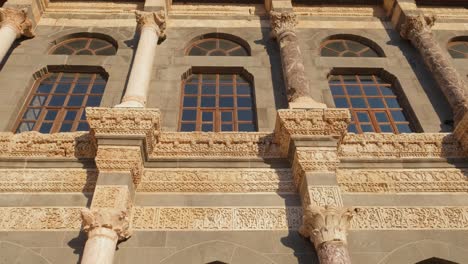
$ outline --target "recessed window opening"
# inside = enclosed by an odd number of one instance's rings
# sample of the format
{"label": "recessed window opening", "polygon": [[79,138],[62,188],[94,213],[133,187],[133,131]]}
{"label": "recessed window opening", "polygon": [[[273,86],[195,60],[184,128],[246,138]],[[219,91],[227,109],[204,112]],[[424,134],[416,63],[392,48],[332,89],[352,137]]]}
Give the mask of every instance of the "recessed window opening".
{"label": "recessed window opening", "polygon": [[353,40],[339,39],[332,39],[326,41],[322,43],[321,50],[321,56],[328,57],[380,57],[378,53],[372,48],[359,42]]}
{"label": "recessed window opening", "polygon": [[192,56],[249,56],[249,52],[247,48],[237,42],[233,40],[212,36],[214,37],[205,37],[192,43],[192,44],[187,50],[187,55]]}
{"label": "recessed window opening", "polygon": [[115,55],[117,50],[115,46],[111,43],[105,40],[99,38],[85,37],[78,37],[63,41],[56,45],[51,49],[50,54],[61,55],[102,55],[106,56]]}
{"label": "recessed window opening", "polygon": [[459,41],[453,41],[448,44],[448,51],[452,57],[453,58],[459,58],[464,59],[468,58],[468,41],[465,41],[461,40]]}

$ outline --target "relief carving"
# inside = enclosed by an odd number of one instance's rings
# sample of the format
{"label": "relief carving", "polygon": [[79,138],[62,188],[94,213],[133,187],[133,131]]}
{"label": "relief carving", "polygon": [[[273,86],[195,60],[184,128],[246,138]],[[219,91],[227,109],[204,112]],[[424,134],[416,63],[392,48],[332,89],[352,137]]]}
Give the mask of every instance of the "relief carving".
{"label": "relief carving", "polygon": [[326,186],[322,185],[320,186],[309,186],[308,191],[310,202],[306,205],[321,206],[334,206],[339,207],[343,206],[343,203],[339,186]]}
{"label": "relief carving", "polygon": [[80,212],[81,208],[72,207],[66,208],[58,208],[50,207],[52,208],[36,207],[0,207],[0,230],[74,230],[79,229],[81,225]]}
{"label": "relief carving", "polygon": [[151,27],[155,29],[159,37],[164,38],[165,38],[166,22],[166,16],[164,11],[163,10],[156,12],[145,12],[136,10],[135,13],[138,26],[139,30],[140,30],[144,27]]}
{"label": "relief carving", "polygon": [[127,239],[131,236],[131,232],[129,230],[129,219],[127,213],[124,211],[120,211],[116,209],[108,209],[90,210],[86,208],[81,211],[81,215],[83,222],[83,230],[88,233],[97,228],[104,228],[112,230],[117,234],[119,240],[123,240]]}
{"label": "relief carving", "polygon": [[131,172],[134,184],[138,185],[141,179],[141,175],[143,171],[143,159],[140,147],[138,146],[100,146],[97,152],[95,160],[97,168],[102,171],[116,171]]}
{"label": "relief carving", "polygon": [[98,185],[95,190],[92,201],[91,207],[92,209],[103,208],[117,209],[125,211],[131,209],[131,202],[129,190],[127,186],[107,185]]}
{"label": "relief carving", "polygon": [[20,9],[10,8],[0,8],[0,27],[5,26],[9,26],[15,29],[17,33],[17,37],[23,36],[31,38],[35,36],[34,32],[33,34],[32,22],[27,15],[27,8]]}

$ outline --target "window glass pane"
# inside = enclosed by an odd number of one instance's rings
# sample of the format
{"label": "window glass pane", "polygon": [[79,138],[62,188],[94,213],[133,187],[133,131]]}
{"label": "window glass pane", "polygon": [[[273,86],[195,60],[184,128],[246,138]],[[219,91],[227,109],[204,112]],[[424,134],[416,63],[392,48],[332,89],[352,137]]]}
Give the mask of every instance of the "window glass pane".
{"label": "window glass pane", "polygon": [[98,39],[95,39],[91,40],[91,42],[89,46],[89,48],[95,50],[95,49],[99,49],[104,47],[109,46],[110,43],[109,43],[106,41]]}
{"label": "window glass pane", "polygon": [[361,90],[359,86],[353,86],[349,85],[347,86],[346,87],[347,93],[350,95],[360,95],[362,94]]}
{"label": "window glass pane", "polygon": [[66,55],[70,55],[74,53],[74,50],[64,46],[62,46],[57,48],[56,48],[53,53],[54,54]]}
{"label": "window glass pane", "polygon": [[233,82],[233,75],[229,75],[221,74],[219,76],[219,80],[220,84],[232,84]]}
{"label": "window glass pane", "polygon": [[35,123],[36,122],[22,122],[19,126],[17,130],[17,132],[21,132],[32,131],[34,127]]}
{"label": "window glass pane", "polygon": [[79,79],[78,77],[77,82],[82,83],[90,83],[94,77],[94,74],[88,74],[82,73],[79,75]]}
{"label": "window glass pane", "polygon": [[358,42],[353,41],[349,40],[346,40],[345,42],[348,49],[352,51],[357,52],[361,51],[366,48],[366,46]]}
{"label": "window glass pane", "polygon": [[353,108],[367,108],[366,104],[363,98],[350,98],[351,102]]}
{"label": "window glass pane", "polygon": [[358,112],[357,115],[359,122],[370,122],[370,119],[368,113],[364,112]]}
{"label": "window glass pane", "polygon": [[102,94],[104,91],[106,84],[95,84],[92,86],[91,93],[93,93]]}
{"label": "window glass pane", "polygon": [[40,128],[39,131],[41,133],[49,133],[52,127],[53,123],[43,123]]}
{"label": "window glass pane", "polygon": [[337,108],[349,108],[349,106],[347,102],[346,98],[334,98],[335,104]]}
{"label": "window glass pane", "polygon": [[83,49],[85,50],[81,50],[77,52],[76,51],[76,55],[94,55],[92,51],[87,49]]}
{"label": "window glass pane", "polygon": [[48,105],[51,106],[63,106],[64,102],[66,98],[66,96],[64,95],[53,95]]}
{"label": "window glass pane", "polygon": [[344,95],[344,92],[342,86],[332,86],[330,87],[333,95]]}
{"label": "window glass pane", "polygon": [[105,56],[115,55],[116,53],[116,49],[113,47],[107,47],[109,48],[102,49],[95,51],[95,53],[96,55]]}
{"label": "window glass pane", "polygon": [[253,120],[253,114],[252,110],[239,110],[238,113],[238,120],[243,121],[249,121]]}
{"label": "window glass pane", "polygon": [[364,89],[364,93],[368,96],[375,96],[379,95],[378,90],[376,86],[364,86],[363,89]]}
{"label": "window glass pane", "polygon": [[213,118],[213,112],[203,112],[202,115],[202,121],[211,121],[215,120]]}
{"label": "window glass pane", "polygon": [[56,86],[55,93],[68,93],[70,89],[71,85],[70,83],[61,83]]}
{"label": "window glass pane", "polygon": [[186,132],[195,131],[196,128],[195,123],[184,123],[182,124],[181,125],[181,131]]}
{"label": "window glass pane", "polygon": [[354,133],[358,133],[357,129],[355,124],[350,124],[348,127],[348,132]]}
{"label": "window glass pane", "polygon": [[201,99],[201,107],[215,107],[216,101],[214,96],[203,96]]}
{"label": "window glass pane", "polygon": [[196,45],[204,49],[209,50],[216,49],[217,47],[217,41],[215,40],[208,40],[204,41]]}
{"label": "window glass pane", "polygon": [[221,115],[221,120],[224,122],[231,122],[233,120],[232,116],[232,112],[222,112]]}
{"label": "window glass pane", "polygon": [[393,130],[391,126],[389,125],[381,125],[379,126],[382,133],[393,133]]}
{"label": "window glass pane", "polygon": [[231,86],[220,86],[220,94],[223,95],[232,95],[233,93],[233,87]]}
{"label": "window glass pane", "polygon": [[78,39],[71,41],[67,43],[67,47],[68,46],[77,50],[80,49],[85,48],[88,42],[88,39]]}
{"label": "window glass pane", "polygon": [[380,122],[389,122],[388,118],[386,113],[382,112],[376,112],[375,115],[377,121]]}
{"label": "window glass pane", "polygon": [[369,105],[372,108],[385,108],[385,106],[381,98],[367,98]]}
{"label": "window glass pane", "polygon": [[220,50],[214,50],[216,51],[212,51],[207,54],[210,56],[225,56],[229,55],[224,51]]}
{"label": "window glass pane", "polygon": [[84,122],[80,122],[77,128],[77,131],[87,131],[89,130],[89,126],[88,123]]}
{"label": "window glass pane", "polygon": [[42,83],[42,85],[41,83],[37,89],[37,93],[49,93],[51,90],[53,86],[53,84],[51,83]]}
{"label": "window glass pane", "polygon": [[213,130],[213,125],[211,124],[202,124],[202,131],[205,132],[212,132]]}
{"label": "window glass pane", "polygon": [[387,95],[394,95],[394,94],[391,88],[389,87],[380,87],[380,89],[382,93],[384,96]]}
{"label": "window glass pane", "polygon": [[183,102],[183,106],[186,107],[197,107],[197,97],[185,97]]}
{"label": "window glass pane", "polygon": [[203,85],[202,88],[202,94],[215,94],[216,92],[216,86],[214,85]]}
{"label": "window glass pane", "polygon": [[73,89],[73,93],[77,94],[80,93],[86,93],[88,88],[89,84],[84,84],[79,83],[75,84],[75,85]]}
{"label": "window glass pane", "polygon": [[45,115],[45,120],[55,120],[57,115],[57,111],[55,110],[48,110],[46,116]]}
{"label": "window glass pane", "polygon": [[397,111],[391,111],[391,114],[394,120],[394,121],[398,122],[399,121],[406,121],[406,119],[404,115],[401,110],[400,112],[399,110]]}
{"label": "window glass pane", "polygon": [[89,96],[87,101],[86,106],[99,106],[101,101],[101,96]]}
{"label": "window glass pane", "polygon": [[206,51],[203,50],[197,47],[192,47],[188,55],[193,56],[199,56],[206,55]]}
{"label": "window glass pane", "polygon": [[222,49],[227,50],[232,49],[238,47],[238,44],[234,42],[226,40],[219,40],[219,47]]}
{"label": "window glass pane", "polygon": [[250,97],[238,97],[237,102],[237,106],[240,107],[251,107],[252,105],[252,101]]}
{"label": "window glass pane", "polygon": [[41,112],[41,108],[29,108],[25,113],[23,117],[23,119],[32,120],[36,120],[38,119]]}
{"label": "window glass pane", "polygon": [[204,83],[212,83],[216,82],[216,74],[203,74],[202,79]]}
{"label": "window glass pane", "polygon": [[182,116],[182,120],[187,121],[194,121],[196,120],[196,116],[197,112],[196,110],[184,110]]}
{"label": "window glass pane", "polygon": [[374,130],[372,126],[373,125],[361,125],[361,130],[364,132],[374,132]]}
{"label": "window glass pane", "polygon": [[72,128],[72,123],[64,123],[61,125],[60,132],[70,132]]}
{"label": "window glass pane", "polygon": [[[81,106],[83,102],[84,98],[84,96],[82,95],[74,95],[69,97],[68,106]],[[91,99],[90,97],[88,100],[88,105],[90,104],[89,99]]]}
{"label": "window glass pane", "polygon": [[198,84],[186,84],[184,90],[185,94],[197,94],[198,92]]}
{"label": "window glass pane", "polygon": [[67,83],[72,82],[75,80],[76,74],[72,73],[62,73],[62,75],[60,79],[61,84],[62,83],[67,82]]}
{"label": "window glass pane", "polygon": [[234,102],[233,97],[220,97],[219,100],[219,106],[222,107],[232,107],[234,106]]}
{"label": "window glass pane", "polygon": [[40,106],[44,105],[45,101],[47,97],[48,96],[34,96],[31,101],[30,106]]}
{"label": "window glass pane", "polygon": [[67,111],[67,114],[65,116],[65,120],[69,121],[73,121],[76,117],[77,112],[75,111]]}
{"label": "window glass pane", "polygon": [[367,51],[361,53],[361,56],[364,57],[379,57],[377,53],[373,50],[371,49],[370,49],[366,50]]}
{"label": "window glass pane", "polygon": [[397,128],[400,134],[401,133],[411,133],[412,131],[409,126],[410,125],[404,124],[397,124]]}
{"label": "window glass pane", "polygon": [[394,98],[385,98],[385,100],[387,104],[388,107],[391,108],[400,108],[398,101]]}
{"label": "window glass pane", "polygon": [[248,85],[238,85],[237,88],[237,94],[250,94],[251,92],[251,87]]}
{"label": "window glass pane", "polygon": [[221,131],[233,131],[233,127],[232,124],[222,124],[221,127]]}
{"label": "window glass pane", "polygon": [[238,126],[238,130],[241,131],[248,132],[252,132],[256,130],[254,125],[252,124],[239,124]]}

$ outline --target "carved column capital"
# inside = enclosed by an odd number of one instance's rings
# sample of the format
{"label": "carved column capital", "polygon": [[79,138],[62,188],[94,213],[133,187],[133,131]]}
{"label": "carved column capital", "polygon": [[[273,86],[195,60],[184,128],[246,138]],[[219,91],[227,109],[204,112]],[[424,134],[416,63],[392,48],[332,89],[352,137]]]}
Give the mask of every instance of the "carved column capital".
{"label": "carved column capital", "polygon": [[304,237],[309,237],[317,249],[324,243],[334,241],[342,241],[345,245],[347,242],[347,232],[350,225],[350,222],[356,212],[349,208],[339,208],[331,206],[327,206],[323,207],[310,205],[304,209],[303,224],[299,231]]}
{"label": "carved column capital", "polygon": [[111,230],[115,232],[119,240],[123,240],[128,239],[131,235],[129,228],[129,218],[127,212],[114,209],[107,209],[91,210],[86,208],[81,211],[81,215],[83,223],[83,230],[89,233],[96,229],[101,228],[105,228]]}
{"label": "carved column capital", "polygon": [[138,29],[141,30],[145,27],[152,27],[157,33],[160,38],[165,38],[166,22],[166,16],[164,11],[163,10],[156,12],[148,12],[138,11],[139,10],[135,11],[137,24],[138,24]]}
{"label": "carved column capital", "polygon": [[297,18],[295,13],[291,12],[281,12],[271,11],[270,16],[272,31],[273,36],[279,40],[284,36],[288,34],[295,34],[295,28],[298,23]]}
{"label": "carved column capital", "polygon": [[0,26],[9,26],[15,30],[17,34],[17,38],[21,37],[19,36],[33,37],[35,36],[33,32],[31,20],[27,16],[27,8],[20,9],[10,8],[0,8]]}
{"label": "carved column capital", "polygon": [[433,15],[427,16],[420,14],[418,15],[410,15],[406,17],[406,20],[404,24],[402,24],[400,31],[401,36],[406,39],[412,40],[416,35],[420,35],[426,33],[431,33],[431,28],[434,24],[437,18]]}

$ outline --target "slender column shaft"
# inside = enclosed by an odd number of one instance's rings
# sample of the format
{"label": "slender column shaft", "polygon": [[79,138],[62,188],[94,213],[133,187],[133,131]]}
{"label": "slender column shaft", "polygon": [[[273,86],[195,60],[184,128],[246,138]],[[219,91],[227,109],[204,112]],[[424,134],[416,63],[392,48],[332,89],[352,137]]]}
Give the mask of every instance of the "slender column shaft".
{"label": "slender column shaft", "polygon": [[349,254],[346,244],[341,241],[331,241],[320,244],[316,249],[320,264],[350,264],[351,260]]}
{"label": "slender column shaft", "polygon": [[401,34],[403,37],[409,39],[414,46],[418,49],[427,67],[433,75],[440,88],[451,106],[454,114],[454,119],[457,124],[468,109],[467,92],[467,85],[463,78],[457,71],[453,65],[446,52],[442,49],[433,36],[430,28],[435,23],[435,18],[420,16],[407,16],[405,24],[402,25]]}
{"label": "slender column shaft", "polygon": [[97,263],[102,264],[113,264],[114,255],[118,239],[118,236],[116,232],[110,229],[102,227],[94,229],[88,233],[88,239],[86,243],[81,264],[93,264]]}
{"label": "slender column shaft", "polygon": [[163,35],[163,31],[165,27],[164,13],[149,13],[137,12],[137,21],[141,32],[135,57],[133,63],[126,91],[121,103],[116,107],[145,107],[146,104],[151,77],[153,73],[153,65],[155,57],[156,47],[160,36]]}
{"label": "slender column shaft", "polygon": [[11,46],[17,37],[17,31],[12,27],[8,25],[3,25],[0,29],[0,62],[2,61],[7,53],[11,47]]}
{"label": "slender column shaft", "polygon": [[2,61],[16,39],[22,36],[30,37],[34,37],[34,33],[32,31],[32,24],[31,20],[27,16],[27,9],[0,8],[0,62]]}
{"label": "slender column shaft", "polygon": [[288,100],[290,104],[290,108],[327,108],[324,104],[319,103],[312,99],[309,89],[309,84],[305,74],[305,70],[297,36],[295,32],[295,27],[297,23],[295,14],[291,12],[277,12],[273,11],[270,13],[272,26],[272,32],[280,47],[280,53],[287,92]]}

